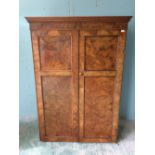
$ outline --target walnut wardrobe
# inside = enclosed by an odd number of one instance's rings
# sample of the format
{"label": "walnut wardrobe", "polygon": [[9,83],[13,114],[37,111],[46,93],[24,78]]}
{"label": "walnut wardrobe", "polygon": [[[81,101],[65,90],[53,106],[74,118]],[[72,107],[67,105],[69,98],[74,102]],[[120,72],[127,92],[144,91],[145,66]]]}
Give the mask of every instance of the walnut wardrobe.
{"label": "walnut wardrobe", "polygon": [[35,75],[38,113],[40,137],[41,141],[45,141],[94,142],[115,142],[117,139],[120,101],[124,53],[126,39],[127,27],[128,23],[131,18],[130,16],[102,16],[98,17],[26,17],[26,18],[30,25],[32,43]]}

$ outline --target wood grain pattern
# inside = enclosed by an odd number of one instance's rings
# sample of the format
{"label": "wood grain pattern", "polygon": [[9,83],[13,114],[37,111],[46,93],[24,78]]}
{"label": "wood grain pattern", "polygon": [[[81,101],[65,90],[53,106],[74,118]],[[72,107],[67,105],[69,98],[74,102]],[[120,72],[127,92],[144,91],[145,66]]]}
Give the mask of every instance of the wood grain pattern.
{"label": "wood grain pattern", "polygon": [[72,102],[73,106],[72,108],[73,114],[73,130],[76,134],[77,142],[79,138],[79,109],[78,100],[79,102],[78,98],[79,92],[78,93],[79,85],[78,69],[79,62],[78,61],[79,54],[78,56],[78,45],[79,47],[78,42],[79,38],[78,36],[78,32],[74,30],[73,32],[72,30],[73,36],[73,43],[72,49],[74,52],[72,55],[72,71],[73,87],[73,98]]}
{"label": "wood grain pattern", "polygon": [[90,30],[92,31],[82,31],[80,32],[81,40],[83,36],[83,45],[85,49],[84,53],[85,55],[85,70],[95,70],[99,71],[110,70],[115,70],[116,52],[115,53],[117,46],[117,39],[120,32],[116,31],[108,31],[106,30],[94,31]]}
{"label": "wood grain pattern", "polygon": [[41,65],[41,69],[44,70],[70,70],[71,68],[71,42],[72,42],[71,32],[61,31],[48,31],[41,37],[39,37],[40,53],[41,60],[40,61]]}
{"label": "wood grain pattern", "polygon": [[112,116],[113,98],[114,82],[114,78],[106,77],[85,77],[85,89],[84,114],[84,137],[89,138],[111,138],[112,128]]}
{"label": "wood grain pattern", "polygon": [[103,22],[116,22],[120,23],[123,22],[127,23],[132,17],[133,16],[90,16],[92,17],[84,16],[79,16],[73,17],[69,16],[71,17],[26,17],[27,21],[30,23],[36,23],[40,22],[42,23],[47,22],[45,23],[49,22],[47,23],[52,22],[57,22],[59,21],[64,22],[68,21],[69,22],[95,22],[95,21],[100,22],[98,21]]}
{"label": "wood grain pattern", "polygon": [[72,76],[72,72],[70,71],[40,71],[41,76]]}
{"label": "wood grain pattern", "polygon": [[93,36],[91,37],[86,37],[86,44],[85,63],[86,70],[115,70],[115,53],[117,45],[117,38],[115,37],[97,36]]}
{"label": "wood grain pattern", "polygon": [[83,139],[83,133],[84,135],[83,131],[84,125],[84,75],[83,77],[84,69],[84,48],[85,50],[84,45],[84,41],[85,41],[84,37],[81,37],[81,32],[78,33],[80,33],[79,44],[79,71],[81,72],[78,72],[83,74],[79,75],[79,81],[80,79],[79,84],[79,140],[80,142],[82,137]]}
{"label": "wood grain pattern", "polygon": [[[80,22],[82,21],[76,22],[69,22],[65,21],[67,22],[48,22],[48,24],[46,23],[30,23],[30,29],[33,30],[42,31],[43,29],[46,30],[55,30],[57,29],[66,30],[70,31],[69,30],[98,30],[107,31],[107,30],[112,32],[111,30],[118,30],[123,29],[127,30],[127,23],[123,23],[109,22],[110,23],[104,22],[98,22],[100,21],[92,22]],[[113,32],[114,34],[115,32],[115,31]]]}
{"label": "wood grain pattern", "polygon": [[128,22],[131,18],[131,16],[102,16],[98,17],[94,16],[92,17],[26,17],[27,21],[29,22],[31,27],[29,28],[32,30],[43,30],[56,29],[60,29],[70,30],[72,29],[77,30],[86,29],[84,30],[93,29],[107,30],[116,29],[127,29],[127,24]]}
{"label": "wood grain pattern", "polygon": [[39,125],[40,139],[43,141],[66,141],[71,142],[75,141],[84,142],[113,142],[117,141],[118,132],[119,114],[121,90],[122,76],[126,35],[128,23],[131,18],[130,16],[113,16],[109,17],[103,16],[105,17],[28,17],[26,18],[30,24],[32,42],[36,89],[37,101]]}
{"label": "wood grain pattern", "polygon": [[43,106],[42,91],[41,81],[40,70],[40,59],[39,55],[38,42],[38,37],[36,33],[34,32],[31,33],[31,37],[33,52],[33,58],[34,64],[35,80],[36,85],[37,101],[38,114],[39,124],[39,131],[40,139],[43,140],[45,139],[45,132],[44,115],[44,110]]}
{"label": "wood grain pattern", "polygon": [[[34,65],[36,80],[36,87],[38,107],[39,128],[40,130],[40,139],[43,141],[49,141],[47,140],[54,141],[78,141],[78,61],[76,60],[78,57],[78,51],[75,49],[78,49],[77,40],[77,31],[71,31],[68,32],[64,31],[58,31],[54,30],[46,31],[32,31],[32,40],[34,60]],[[42,55],[48,55],[46,50],[40,50],[40,46],[41,46],[39,38],[43,38],[48,40],[50,46],[48,50],[51,50],[48,52],[55,52],[56,49],[58,53],[59,51],[60,56],[52,55],[49,61],[57,61],[56,65],[50,65],[53,63],[47,63],[45,57],[45,66],[41,64],[42,54],[39,52],[46,52]],[[61,38],[58,40],[58,44],[67,45],[62,42],[66,42],[60,37],[65,36],[70,36],[72,40],[70,46],[70,56],[68,57],[66,62],[61,60],[64,56],[60,54],[61,53],[68,55],[66,48],[53,44],[53,40],[49,39],[56,36]],[[62,64],[66,64],[67,60],[72,68],[72,70],[66,67]],[[63,103],[61,110],[58,108],[54,108],[54,104],[56,107],[56,103],[61,105]],[[64,101],[62,103],[63,98],[66,99],[66,105],[64,105]],[[64,124],[66,124],[66,128],[62,129]],[[56,117],[51,114],[56,113]],[[64,93],[61,93],[61,90],[64,90]],[[64,88],[64,83],[67,84]],[[72,55],[71,51],[74,50]],[[52,128],[54,124],[55,128]],[[57,84],[57,89],[55,88]],[[70,79],[69,81],[66,79]],[[52,110],[54,109],[54,112]]]}
{"label": "wood grain pattern", "polygon": [[113,114],[113,124],[112,139],[113,141],[117,141],[118,133],[119,116],[120,104],[121,89],[122,83],[122,76],[123,68],[124,58],[124,54],[126,38],[126,30],[125,32],[121,32],[121,36],[120,34],[119,39],[117,50],[117,54],[118,52],[117,57],[116,67],[117,73],[115,79],[115,84],[114,97]]}
{"label": "wood grain pattern", "polygon": [[[94,77],[99,76],[103,76],[107,77],[114,76],[116,75],[116,71],[84,71],[83,74],[85,76],[96,76]],[[81,73],[80,71],[79,75]]]}
{"label": "wood grain pattern", "polygon": [[79,92],[80,96],[80,116],[81,114],[80,121],[80,141],[83,142],[89,141],[90,142],[97,142],[112,141],[113,137],[112,133],[113,129],[113,100],[114,84],[115,78],[117,74],[116,69],[116,60],[118,39],[121,32],[114,30],[89,30],[85,31],[81,30],[80,33],[80,74],[79,72],[80,80],[80,88]]}
{"label": "wood grain pattern", "polygon": [[75,136],[75,133],[73,133],[73,123],[72,118],[73,120],[72,111],[72,85],[71,78],[69,77],[42,77],[43,95],[44,108],[45,116],[45,122],[46,136],[66,136],[71,137]]}

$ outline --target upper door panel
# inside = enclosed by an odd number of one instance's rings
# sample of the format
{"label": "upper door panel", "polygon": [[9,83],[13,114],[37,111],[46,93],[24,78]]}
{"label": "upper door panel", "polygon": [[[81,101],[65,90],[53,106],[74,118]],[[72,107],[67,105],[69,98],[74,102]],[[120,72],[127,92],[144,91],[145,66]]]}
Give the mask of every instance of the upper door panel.
{"label": "upper door panel", "polygon": [[40,65],[42,70],[71,70],[71,62],[72,44],[72,32],[66,31],[62,31],[50,30],[43,35],[39,37],[39,41],[40,59]]}
{"label": "upper door panel", "polygon": [[85,62],[84,66],[84,70],[87,71],[102,71],[111,70],[115,70],[116,61],[116,57],[117,39],[118,38],[117,36],[118,32],[116,31],[109,32],[103,31],[81,31],[80,36],[81,34],[81,39],[83,39],[83,41],[81,43],[85,45],[81,45],[84,47],[84,62]]}

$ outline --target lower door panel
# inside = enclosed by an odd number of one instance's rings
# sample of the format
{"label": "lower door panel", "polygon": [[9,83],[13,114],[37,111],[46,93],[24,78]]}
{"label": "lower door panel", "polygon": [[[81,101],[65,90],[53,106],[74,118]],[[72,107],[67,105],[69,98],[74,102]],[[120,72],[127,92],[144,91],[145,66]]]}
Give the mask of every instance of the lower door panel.
{"label": "lower door panel", "polygon": [[58,140],[62,141],[69,140],[77,140],[78,134],[78,109],[77,104],[74,103],[73,84],[72,77],[68,76],[43,76],[42,79],[43,98],[44,110],[44,115],[45,133],[45,137],[52,141]]}
{"label": "lower door panel", "polygon": [[112,112],[113,94],[114,78],[100,77],[85,77],[85,93],[84,104],[84,137],[87,138],[111,138],[112,128]]}
{"label": "lower door panel", "polygon": [[80,122],[81,120],[80,137],[80,141],[87,142],[106,142],[111,141],[112,137],[113,121],[113,105],[114,85],[114,77],[103,77],[97,76],[99,77],[93,76],[86,76],[81,78],[81,82],[83,79],[83,86],[84,90],[81,94],[81,98],[83,95],[83,102],[81,99],[81,110],[80,108],[81,113],[81,117]]}

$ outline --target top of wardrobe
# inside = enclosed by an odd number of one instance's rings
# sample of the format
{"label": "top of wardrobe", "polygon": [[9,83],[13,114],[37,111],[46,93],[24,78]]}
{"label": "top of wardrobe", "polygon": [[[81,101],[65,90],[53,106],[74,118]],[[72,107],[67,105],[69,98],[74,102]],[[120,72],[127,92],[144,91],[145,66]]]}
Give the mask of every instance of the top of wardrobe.
{"label": "top of wardrobe", "polygon": [[29,23],[33,23],[46,22],[52,22],[54,21],[59,22],[63,21],[64,23],[64,21],[69,22],[96,22],[94,21],[101,22],[119,22],[123,23],[121,22],[125,23],[130,21],[129,20],[133,17],[131,16],[69,16],[59,17],[61,16],[56,17],[50,16],[52,17],[25,17]]}

